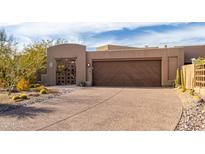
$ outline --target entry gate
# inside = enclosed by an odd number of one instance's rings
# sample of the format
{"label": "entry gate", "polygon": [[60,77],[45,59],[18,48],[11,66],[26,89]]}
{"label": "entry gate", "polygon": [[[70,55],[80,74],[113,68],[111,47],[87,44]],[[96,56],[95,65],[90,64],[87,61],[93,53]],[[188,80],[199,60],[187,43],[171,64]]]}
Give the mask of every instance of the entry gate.
{"label": "entry gate", "polygon": [[56,84],[59,85],[65,85],[76,84],[76,65],[75,61],[77,60],[73,59],[57,59],[56,62],[57,65],[56,70]]}

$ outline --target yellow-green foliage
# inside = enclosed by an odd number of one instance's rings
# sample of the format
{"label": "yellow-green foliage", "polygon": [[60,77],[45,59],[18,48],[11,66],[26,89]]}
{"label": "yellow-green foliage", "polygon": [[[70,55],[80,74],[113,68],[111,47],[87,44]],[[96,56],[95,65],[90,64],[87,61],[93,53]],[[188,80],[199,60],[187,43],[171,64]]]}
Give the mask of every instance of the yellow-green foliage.
{"label": "yellow-green foliage", "polygon": [[13,97],[12,95],[12,100],[15,101],[20,100],[21,99],[19,95],[14,95]]}
{"label": "yellow-green foliage", "polygon": [[5,31],[6,30],[0,30],[0,78],[1,86],[8,89],[10,93],[13,86],[15,86],[18,80],[18,72],[17,57],[16,47],[16,43],[12,37],[7,35]]}
{"label": "yellow-green foliage", "polygon": [[46,86],[40,86],[32,89],[35,90],[33,91],[39,92],[43,89],[44,89],[48,90],[44,87]]}
{"label": "yellow-green foliage", "polygon": [[5,87],[5,83],[3,79],[0,79],[0,87],[3,88]]}
{"label": "yellow-green foliage", "polygon": [[31,83],[30,88],[36,88],[41,86],[41,84],[32,84]]}
{"label": "yellow-green foliage", "polygon": [[28,99],[28,96],[27,95],[23,93],[23,94],[20,95],[20,98],[23,99]]}
{"label": "yellow-green foliage", "polygon": [[40,92],[40,94],[47,94],[48,91],[46,89],[42,89]]}
{"label": "yellow-green foliage", "polygon": [[197,65],[201,65],[205,64],[205,58],[204,57],[201,57],[197,58],[195,61],[194,59],[194,64]]}
{"label": "yellow-green foliage", "polygon": [[17,86],[17,90],[22,91],[30,90],[29,89],[29,81],[23,78],[24,79],[22,79],[18,82],[16,88]]}
{"label": "yellow-green foliage", "polygon": [[[46,49],[51,46],[64,43],[67,41],[63,40],[47,40],[38,42],[34,42],[26,46],[21,50],[18,50],[22,52],[17,52],[18,48],[17,47],[18,42],[15,41],[12,36],[7,35],[5,30],[0,30],[0,86],[8,89],[10,95],[12,88],[16,86],[19,81],[22,77],[26,79],[31,83],[35,83],[37,78],[39,74],[45,73],[47,64],[47,58]],[[26,88],[21,88],[21,86],[20,86],[19,90],[23,90]]]}
{"label": "yellow-green foliage", "polygon": [[[20,51],[17,47],[18,42],[15,41],[12,36],[7,35],[5,30],[0,30],[0,86],[4,88],[8,89],[9,95],[12,91],[12,90],[17,84],[22,77],[26,79],[31,83],[36,83],[36,79],[40,76],[38,75],[46,72],[47,62],[47,56],[46,52],[47,48],[54,45],[61,44],[67,42],[64,40],[48,40],[36,42],[34,42],[26,46],[22,49]],[[27,86],[26,88],[19,86],[19,90],[27,90]],[[17,52],[18,49],[20,52]]]}
{"label": "yellow-green foliage", "polygon": [[192,88],[189,92],[190,95],[193,96],[194,96],[194,90]]}
{"label": "yellow-green foliage", "polygon": [[179,86],[180,82],[179,84],[180,79],[179,72],[179,68],[177,68],[176,73],[175,86],[176,88],[179,87]]}
{"label": "yellow-green foliage", "polygon": [[200,100],[200,97],[196,95],[192,97],[194,98],[192,99],[199,100]]}
{"label": "yellow-green foliage", "polygon": [[23,93],[24,94],[20,94],[12,96],[11,100],[12,99],[14,101],[20,101],[26,99],[28,99],[28,96],[27,95]]}
{"label": "yellow-green foliage", "polygon": [[37,78],[37,74],[40,73],[45,73],[47,65],[47,56],[46,51],[48,47],[66,42],[63,40],[56,40],[58,41],[50,40],[42,40],[44,41],[35,42],[28,45],[24,48],[21,55],[19,55],[18,64],[21,69],[21,73],[22,71],[25,78],[26,77],[29,81],[31,83],[35,83]]}

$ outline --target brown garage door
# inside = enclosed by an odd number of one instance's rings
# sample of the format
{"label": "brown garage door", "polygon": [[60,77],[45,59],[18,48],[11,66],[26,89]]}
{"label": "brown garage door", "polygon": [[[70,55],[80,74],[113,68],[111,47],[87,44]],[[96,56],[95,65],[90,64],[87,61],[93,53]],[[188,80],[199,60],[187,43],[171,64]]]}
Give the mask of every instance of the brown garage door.
{"label": "brown garage door", "polygon": [[93,85],[96,86],[156,86],[161,86],[161,61],[159,60],[130,60],[128,61],[94,61],[93,64],[94,69],[93,74]]}

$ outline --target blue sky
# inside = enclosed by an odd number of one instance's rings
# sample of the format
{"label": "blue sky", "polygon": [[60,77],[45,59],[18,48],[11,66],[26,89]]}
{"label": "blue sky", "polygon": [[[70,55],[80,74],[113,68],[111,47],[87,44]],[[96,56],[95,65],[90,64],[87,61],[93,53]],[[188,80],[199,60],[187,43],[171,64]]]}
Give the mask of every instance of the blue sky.
{"label": "blue sky", "polygon": [[148,22],[143,23],[139,22],[116,22],[112,23],[100,22],[101,23],[85,22],[58,23],[50,22],[32,22],[28,23],[0,23],[0,28],[4,28],[9,35],[13,35],[14,37],[19,43],[18,45],[20,50],[24,45],[31,43],[33,41],[39,41],[43,39],[64,39],[71,43],[78,43],[83,44],[87,46],[87,50],[95,50],[95,47],[102,45],[109,44],[127,45],[131,46],[144,47],[145,45],[152,46],[157,46],[161,47],[165,45],[171,46],[190,45],[198,45],[205,44],[205,22],[183,23],[157,22],[154,23]]}

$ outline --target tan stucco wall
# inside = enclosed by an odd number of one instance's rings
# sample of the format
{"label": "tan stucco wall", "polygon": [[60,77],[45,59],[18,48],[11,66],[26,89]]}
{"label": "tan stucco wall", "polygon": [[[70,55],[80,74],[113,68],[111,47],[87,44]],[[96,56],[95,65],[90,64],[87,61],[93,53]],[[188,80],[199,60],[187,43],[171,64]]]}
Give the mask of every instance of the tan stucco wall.
{"label": "tan stucco wall", "polygon": [[[180,67],[184,64],[184,53],[183,48],[179,48],[169,48],[149,49],[135,49],[117,50],[109,52],[105,51],[97,52],[87,52],[87,63],[91,65],[89,66],[91,67],[87,68],[87,82],[88,80],[91,84],[92,82],[92,70],[93,70],[92,66],[92,62],[96,60],[105,60],[130,59],[161,59],[162,65],[161,64],[162,70],[162,86],[167,86],[172,84],[173,82],[173,80],[169,80],[168,71],[169,73],[169,65],[168,58],[171,57],[176,57],[178,62],[177,64],[179,68]],[[177,72],[172,72],[175,73]]]}
{"label": "tan stucco wall", "polygon": [[76,84],[78,84],[82,81],[86,81],[86,47],[82,45],[76,44],[62,44],[64,45],[59,45],[48,48],[47,51],[48,64],[47,73],[47,84],[50,85],[55,85],[56,83],[56,59],[59,58],[76,58]]}

